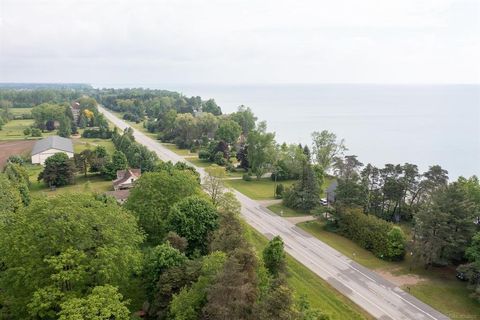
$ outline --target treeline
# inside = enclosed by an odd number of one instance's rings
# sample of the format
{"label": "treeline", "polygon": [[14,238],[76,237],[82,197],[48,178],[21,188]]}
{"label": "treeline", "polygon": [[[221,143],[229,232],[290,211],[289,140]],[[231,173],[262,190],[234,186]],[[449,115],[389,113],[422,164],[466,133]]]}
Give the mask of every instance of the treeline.
{"label": "treeline", "polygon": [[112,134],[112,141],[114,144],[116,149],[124,153],[130,166],[133,168],[138,168],[142,170],[142,172],[147,171],[153,171],[156,166],[158,159],[157,155],[152,151],[151,151],[145,146],[135,141],[133,134],[133,130],[131,128],[127,128],[123,133],[124,134],[119,134],[117,130],[115,129]]}
{"label": "treeline", "polygon": [[[478,243],[480,232],[480,183],[477,177],[466,178],[460,177],[457,181],[449,182],[447,171],[436,164],[421,174],[416,165],[410,164],[399,165],[387,164],[382,169],[369,164],[365,168],[355,155],[336,158],[334,165],[338,186],[335,191],[334,228],[338,228],[340,232],[376,254],[383,252],[386,247],[380,251],[366,241],[376,241],[380,246],[382,241],[377,239],[388,230],[371,232],[371,230],[378,230],[379,221],[404,222],[411,226],[413,237],[406,248],[413,254],[415,261],[421,263],[427,268],[434,266],[458,266],[459,277],[470,282],[476,295],[480,300],[480,255]],[[401,240],[402,234],[399,229],[394,236]],[[385,247],[389,242],[389,237],[383,237]],[[388,257],[388,254],[381,253],[380,257]],[[360,230],[359,222],[365,227]]]}
{"label": "treeline", "polygon": [[0,88],[0,101],[10,103],[12,108],[30,108],[39,105],[43,103],[56,104],[68,103],[81,97],[84,91],[78,88],[73,89],[44,88]]}
{"label": "treeline", "polygon": [[149,319],[328,319],[327,315],[310,308],[305,298],[295,298],[286,280],[285,254],[282,240],[277,237],[270,241],[259,258],[245,239],[245,231],[239,218],[240,206],[233,194],[220,192],[215,203],[202,191],[197,175],[185,166],[166,163],[157,167],[155,171],[143,174],[133,189],[124,209],[109,197],[82,193],[65,194],[52,197],[34,197],[24,202],[17,183],[22,173],[12,173],[18,165],[12,162],[8,173],[0,174],[0,319],[129,319],[136,316]]}

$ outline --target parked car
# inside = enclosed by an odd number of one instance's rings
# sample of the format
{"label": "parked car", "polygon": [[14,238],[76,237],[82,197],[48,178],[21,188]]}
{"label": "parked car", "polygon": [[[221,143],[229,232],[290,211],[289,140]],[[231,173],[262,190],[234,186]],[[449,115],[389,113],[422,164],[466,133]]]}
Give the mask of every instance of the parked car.
{"label": "parked car", "polygon": [[321,199],[320,200],[320,204],[323,206],[327,206],[328,204],[328,203],[327,199],[323,198]]}

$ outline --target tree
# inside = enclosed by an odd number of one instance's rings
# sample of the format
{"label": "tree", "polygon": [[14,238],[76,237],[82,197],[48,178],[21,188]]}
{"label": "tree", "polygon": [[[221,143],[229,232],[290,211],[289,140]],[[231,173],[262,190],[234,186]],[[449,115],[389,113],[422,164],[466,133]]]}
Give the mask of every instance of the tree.
{"label": "tree", "polygon": [[146,250],[143,271],[143,278],[146,284],[146,291],[149,299],[153,299],[153,294],[161,273],[170,268],[183,265],[187,259],[185,255],[178,250],[174,248],[168,242]]}
{"label": "tree", "polygon": [[109,161],[109,156],[107,151],[105,147],[101,145],[97,145],[91,154],[90,159],[90,164],[89,162],[91,172],[101,172],[105,170],[105,166]]}
{"label": "tree", "polygon": [[18,190],[22,200],[23,205],[27,206],[30,202],[30,192],[29,190],[30,182],[28,173],[25,168],[21,165],[17,163],[8,162],[4,169],[4,173],[11,182],[14,187]]}
{"label": "tree", "polygon": [[221,108],[217,105],[214,99],[209,99],[202,104],[202,111],[212,113],[212,114],[217,116],[222,114]]}
{"label": "tree", "polygon": [[393,227],[388,233],[387,244],[387,256],[394,260],[398,260],[402,259],[405,253],[405,240],[406,238],[401,228],[397,227]]}
{"label": "tree", "polygon": [[204,112],[197,119],[197,124],[199,132],[199,137],[201,138],[208,139],[212,139],[215,135],[217,131],[218,127],[218,119],[213,114]]}
{"label": "tree", "polygon": [[257,129],[250,132],[247,139],[248,149],[247,155],[249,164],[252,171],[257,177],[257,179],[260,179],[262,175],[266,173],[271,166],[273,162],[273,157],[275,150],[275,134],[266,132],[266,122],[262,122],[258,125]]}
{"label": "tree", "polygon": [[186,238],[188,242],[187,253],[192,254],[197,250],[201,253],[205,254],[207,252],[209,240],[212,232],[218,228],[218,215],[215,208],[211,202],[198,196],[190,196],[173,205],[167,219],[167,223],[169,230],[175,231],[179,235]]}
{"label": "tree", "polygon": [[214,231],[210,247],[212,251],[222,251],[228,253],[232,253],[235,249],[246,247],[247,243],[245,239],[243,227],[239,217],[240,213],[240,204],[233,193],[228,192],[223,194],[219,199],[217,209],[218,207],[219,219],[219,225],[218,229]]}
{"label": "tree", "polygon": [[303,166],[302,174],[299,180],[294,185],[283,192],[283,201],[286,206],[291,208],[300,209],[306,212],[316,207],[320,202],[320,188],[318,184],[317,177],[309,163],[305,162]]}
{"label": "tree", "polygon": [[255,127],[255,123],[257,119],[254,115],[250,108],[242,105],[238,107],[238,111],[230,115],[231,119],[239,124],[242,129],[242,133],[244,136],[248,136],[248,135]]}
{"label": "tree", "polygon": [[237,250],[229,256],[222,270],[216,276],[212,284],[207,291],[207,301],[202,311],[204,318],[213,320],[232,319],[256,319],[253,313],[255,304],[258,295],[256,270],[257,262],[255,254],[249,249],[242,248]]}
{"label": "tree", "polygon": [[[15,186],[8,178],[5,174],[0,174],[0,215],[8,212],[15,212],[22,207],[22,200],[20,194],[18,190]],[[3,219],[1,215],[0,217],[0,228]]]}
{"label": "tree", "polygon": [[220,124],[216,133],[216,137],[218,140],[222,140],[226,142],[227,144],[231,145],[235,143],[240,135],[242,131],[242,129],[238,123],[232,120],[225,120],[220,122]]}
{"label": "tree", "polygon": [[475,231],[476,226],[473,222],[475,218],[475,207],[462,187],[457,181],[442,189],[438,189],[433,195],[431,199],[415,216],[415,252],[418,258],[428,267],[434,263],[439,264],[445,264],[462,261],[467,247]]}
{"label": "tree", "polygon": [[115,150],[112,156],[112,160],[111,161],[106,163],[102,172],[108,179],[115,179],[117,171],[122,170],[126,170],[128,167],[128,162],[126,157],[124,153],[121,151]]}
{"label": "tree", "polygon": [[60,119],[59,124],[58,135],[62,137],[69,138],[72,133],[71,120],[65,116]]}
{"label": "tree", "polygon": [[271,240],[270,240],[266,246],[263,251],[263,260],[266,267],[272,276],[277,277],[281,273],[285,271],[286,267],[285,259],[284,244],[280,236],[276,236]]}
{"label": "tree", "polygon": [[123,300],[123,296],[118,291],[116,287],[109,285],[93,287],[92,293],[83,298],[73,298],[64,302],[60,305],[61,310],[58,314],[59,316],[59,320],[87,319],[106,320],[116,319],[117,320],[126,320],[130,319],[130,312],[127,307],[128,303]]}
{"label": "tree", "polygon": [[464,264],[458,267],[457,271],[462,273],[464,275],[465,279],[469,281],[469,285],[474,291],[473,296],[480,302],[480,232],[477,232],[473,237],[470,245],[466,251],[466,257],[469,263]]}
{"label": "tree", "polygon": [[191,285],[191,287],[185,287],[178,293],[180,294],[174,296],[170,306],[170,314],[173,320],[174,319],[195,320],[201,318],[201,311],[206,302],[207,292],[217,274],[221,271],[226,260],[226,255],[222,252],[214,252],[203,259],[199,277],[196,282]]}
{"label": "tree", "polygon": [[[139,247],[143,240],[143,236],[137,226],[136,220],[131,214],[114,203],[97,200],[94,195],[73,193],[68,193],[53,197],[35,198],[29,206],[10,214],[4,226],[0,228],[0,255],[2,259],[2,271],[0,275],[0,286],[2,290],[2,305],[16,318],[25,319],[27,310],[45,313],[54,310],[58,310],[58,306],[70,298],[82,298],[90,289],[108,284],[118,287],[124,292],[134,271],[140,267],[141,253]],[[35,296],[52,297],[49,303],[41,308],[25,308]]]}
{"label": "tree", "polygon": [[165,224],[166,219],[171,207],[177,202],[189,196],[199,194],[201,191],[199,183],[195,175],[188,170],[174,170],[170,171],[164,170],[158,172],[144,173],[136,182],[134,187],[131,191],[125,207],[130,210],[138,217],[140,226],[144,229],[147,234],[147,240],[150,244],[155,245],[161,243],[167,231]]}
{"label": "tree", "polygon": [[190,148],[193,144],[194,141],[197,136],[197,131],[198,129],[197,124],[197,120],[192,114],[188,113],[178,114],[175,120],[175,129],[176,135],[175,142],[179,148]]}
{"label": "tree", "polygon": [[43,180],[46,185],[50,186],[57,186],[55,187],[63,186],[74,183],[74,174],[75,170],[74,165],[65,153],[57,153],[45,159],[45,165],[44,170],[40,173],[38,177],[38,181]]}
{"label": "tree", "polygon": [[262,300],[258,306],[258,319],[273,320],[283,320],[300,319],[299,314],[295,308],[293,296],[293,292],[284,279],[275,279],[271,285],[267,294]]}
{"label": "tree", "polygon": [[87,173],[89,165],[91,162],[92,155],[92,151],[90,149],[86,149],[77,154],[74,154],[74,161],[76,168],[79,172],[83,172],[85,177],[87,177]]}
{"label": "tree", "polygon": [[206,192],[211,196],[212,202],[215,206],[218,204],[218,200],[224,191],[225,188],[223,180],[226,176],[226,172],[225,168],[215,165],[213,165],[204,169],[207,174],[203,185]]}
{"label": "tree", "polygon": [[324,130],[320,132],[312,132],[313,146],[313,153],[315,157],[316,162],[324,172],[328,172],[335,158],[341,156],[347,149],[344,144],[344,140],[337,141],[337,136],[333,133]]}

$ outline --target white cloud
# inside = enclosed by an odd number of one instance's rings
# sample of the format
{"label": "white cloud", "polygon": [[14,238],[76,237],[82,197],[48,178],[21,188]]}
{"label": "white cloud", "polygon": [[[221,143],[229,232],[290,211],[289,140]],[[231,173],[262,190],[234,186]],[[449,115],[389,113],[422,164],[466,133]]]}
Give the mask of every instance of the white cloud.
{"label": "white cloud", "polygon": [[0,81],[65,81],[145,83],[188,82],[234,83],[283,82],[473,82],[480,83],[480,72],[478,63],[480,6],[477,1],[431,0],[415,0],[393,1],[378,0],[294,1],[212,0],[200,1],[190,0],[150,1],[0,0]]}

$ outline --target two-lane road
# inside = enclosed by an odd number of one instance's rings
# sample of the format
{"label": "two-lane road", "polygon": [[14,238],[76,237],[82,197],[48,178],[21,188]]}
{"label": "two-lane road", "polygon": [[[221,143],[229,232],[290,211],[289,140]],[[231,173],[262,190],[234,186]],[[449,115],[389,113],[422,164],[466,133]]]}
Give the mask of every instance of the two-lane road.
{"label": "two-lane road", "polygon": [[[242,206],[242,213],[247,222],[255,229],[269,238],[279,234],[284,241],[286,251],[296,259],[376,318],[381,319],[419,319],[432,320],[449,318],[405,292],[393,284],[384,279],[374,272],[361,266],[319,240],[313,237],[286,220],[274,214],[255,201],[238,192],[234,191]],[[136,140],[158,154],[161,159],[174,162],[186,160],[139,131],[133,128]],[[128,124],[100,106],[100,111],[113,123],[122,130],[129,126]],[[195,167],[203,177],[204,169]]]}

